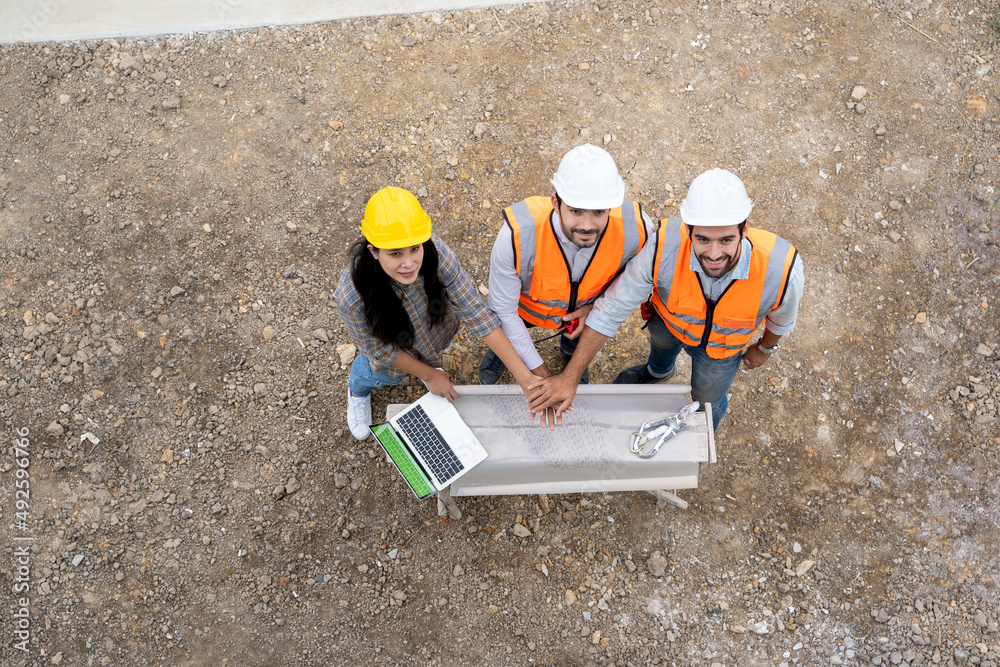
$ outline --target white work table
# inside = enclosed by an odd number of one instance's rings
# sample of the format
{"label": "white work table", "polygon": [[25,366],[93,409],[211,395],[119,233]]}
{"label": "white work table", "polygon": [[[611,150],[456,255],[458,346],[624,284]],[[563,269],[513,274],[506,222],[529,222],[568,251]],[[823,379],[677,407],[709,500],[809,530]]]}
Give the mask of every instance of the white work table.
{"label": "white work table", "polygon": [[[688,429],[666,441],[654,457],[643,460],[629,450],[631,434],[647,421],[673,415],[687,405],[688,385],[664,384],[660,385],[581,385],[574,400],[574,411],[564,415],[564,423],[551,431],[532,421],[523,395],[517,385],[456,385],[459,396],[453,404],[487,451],[489,457],[450,485],[450,496],[568,493],[646,490],[653,492],[697,487],[700,464],[716,462],[715,444],[710,411],[694,413],[687,418]],[[669,493],[656,495],[681,506],[687,505]],[[403,409],[403,405],[388,405],[388,417]],[[443,501],[448,503],[448,494],[442,491]]]}

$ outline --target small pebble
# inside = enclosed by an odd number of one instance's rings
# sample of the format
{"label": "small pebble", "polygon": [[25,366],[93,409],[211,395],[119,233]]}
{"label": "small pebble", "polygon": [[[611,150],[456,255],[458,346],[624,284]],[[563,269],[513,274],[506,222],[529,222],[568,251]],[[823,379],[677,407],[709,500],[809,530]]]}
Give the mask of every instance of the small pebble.
{"label": "small pebble", "polygon": [[651,575],[655,577],[663,577],[666,571],[668,564],[667,560],[660,551],[654,551],[647,561],[647,567]]}

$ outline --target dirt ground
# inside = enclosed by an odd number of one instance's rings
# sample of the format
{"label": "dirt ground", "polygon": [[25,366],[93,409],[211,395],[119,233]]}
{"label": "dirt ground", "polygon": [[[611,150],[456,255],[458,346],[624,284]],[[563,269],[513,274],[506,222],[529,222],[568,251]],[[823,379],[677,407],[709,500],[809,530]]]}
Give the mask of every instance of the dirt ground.
{"label": "dirt ground", "polygon": [[[978,0],[660,1],[599,0],[372,19],[204,35],[0,47],[0,410],[5,428],[0,480],[0,663],[7,665],[728,665],[998,665],[1000,612],[998,242],[998,119],[995,4]],[[417,191],[440,233],[479,284],[487,283],[489,250],[506,204],[544,193],[562,153],[585,140],[606,147],[618,161],[632,197],[657,219],[675,214],[692,178],[715,165],[738,172],[755,198],[754,224],[791,239],[805,260],[806,288],[797,326],[765,368],[739,373],[718,439],[719,462],[705,467],[682,512],[642,492],[552,496],[546,513],[535,496],[461,498],[462,521],[439,520],[433,501],[417,502],[373,446],[353,440],[345,425],[345,368],[336,347],[349,342],[330,299],[370,194],[388,183]],[[645,357],[646,335],[633,318],[591,367],[595,382]],[[473,383],[482,344],[462,333],[451,362],[457,383]],[[375,394],[375,412],[421,394],[419,382]]]}

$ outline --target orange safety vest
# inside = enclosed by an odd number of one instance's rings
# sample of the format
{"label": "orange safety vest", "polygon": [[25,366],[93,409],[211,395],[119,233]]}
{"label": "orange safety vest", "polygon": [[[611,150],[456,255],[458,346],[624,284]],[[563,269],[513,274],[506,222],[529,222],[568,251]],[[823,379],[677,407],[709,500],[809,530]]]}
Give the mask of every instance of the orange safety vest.
{"label": "orange safety vest", "polygon": [[777,308],[782,302],[797,252],[788,241],[770,232],[752,228],[747,229],[747,238],[752,246],[749,277],[732,281],[716,302],[709,302],[702,289],[697,272],[691,270],[691,239],[681,218],[670,218],[661,222],[657,232],[657,245],[653,268],[654,291],[652,301],[654,307],[670,331],[684,344],[705,348],[709,357],[717,359],[727,358],[739,353],[748,344],[768,313]]}
{"label": "orange safety vest", "polygon": [[504,217],[512,232],[515,265],[522,284],[518,313],[523,320],[547,329],[556,329],[563,325],[562,316],[595,301],[645,243],[647,235],[639,204],[626,200],[622,206],[611,210],[608,226],[598,239],[592,258],[579,282],[572,282],[571,269],[554,230],[552,215],[554,210],[550,197],[535,196],[504,209]]}

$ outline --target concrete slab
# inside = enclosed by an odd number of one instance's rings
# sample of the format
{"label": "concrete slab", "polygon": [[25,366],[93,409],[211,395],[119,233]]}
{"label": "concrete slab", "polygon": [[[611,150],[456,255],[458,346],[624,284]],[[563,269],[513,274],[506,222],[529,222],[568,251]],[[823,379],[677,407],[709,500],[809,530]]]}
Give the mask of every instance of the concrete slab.
{"label": "concrete slab", "polygon": [[342,0],[149,0],[142,2],[131,0],[0,0],[0,43],[85,40],[130,36],[141,36],[213,31],[271,25],[292,25],[366,16],[406,14],[518,4],[516,0]]}

